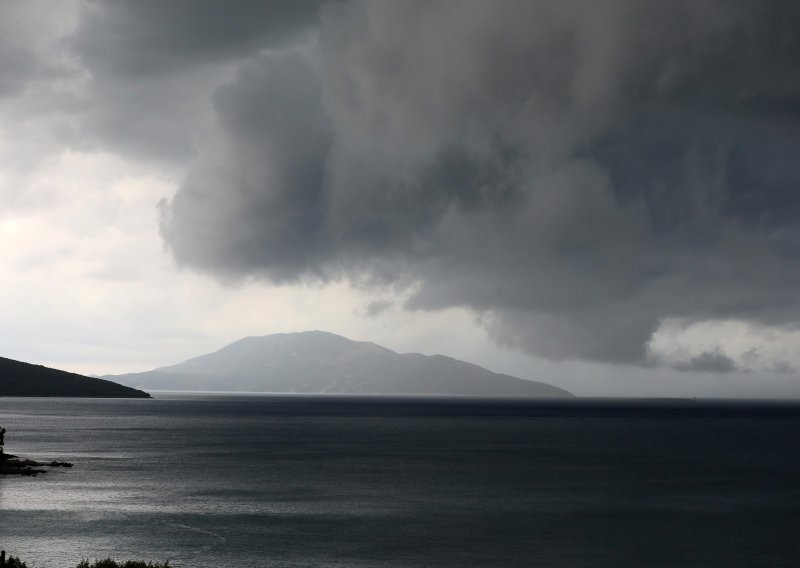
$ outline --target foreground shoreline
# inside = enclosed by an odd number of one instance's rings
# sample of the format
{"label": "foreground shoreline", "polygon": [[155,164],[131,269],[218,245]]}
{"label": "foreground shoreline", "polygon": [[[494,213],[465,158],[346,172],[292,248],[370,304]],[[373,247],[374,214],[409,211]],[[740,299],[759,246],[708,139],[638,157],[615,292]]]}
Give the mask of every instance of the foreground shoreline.
{"label": "foreground shoreline", "polygon": [[[123,562],[118,562],[110,557],[102,560],[96,560],[90,564],[88,560],[82,560],[76,566],[76,568],[171,568],[169,562],[157,563],[130,560]],[[20,559],[11,555],[6,558],[6,550],[0,551],[0,568],[27,568],[27,564]]]}

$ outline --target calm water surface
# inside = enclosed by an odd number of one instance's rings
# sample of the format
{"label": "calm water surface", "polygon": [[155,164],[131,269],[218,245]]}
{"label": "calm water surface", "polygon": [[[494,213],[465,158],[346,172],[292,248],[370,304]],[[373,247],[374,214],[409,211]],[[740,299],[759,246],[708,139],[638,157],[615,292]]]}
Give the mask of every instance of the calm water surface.
{"label": "calm water surface", "polygon": [[32,457],[73,461],[73,469],[55,470],[36,478],[0,478],[0,546],[38,567],[68,568],[82,558],[116,557],[168,560],[176,567],[341,566],[405,566],[658,567],[800,567],[800,406],[739,403],[510,402],[473,400],[207,396],[142,400],[0,399],[0,425],[7,427],[6,451]]}

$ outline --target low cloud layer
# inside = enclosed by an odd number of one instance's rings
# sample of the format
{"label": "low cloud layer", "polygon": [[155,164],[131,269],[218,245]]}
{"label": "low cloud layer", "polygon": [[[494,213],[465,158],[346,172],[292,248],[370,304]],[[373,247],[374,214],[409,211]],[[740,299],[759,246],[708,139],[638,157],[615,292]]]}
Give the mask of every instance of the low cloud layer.
{"label": "low cloud layer", "polygon": [[725,373],[729,373],[736,370],[736,362],[730,357],[721,352],[719,348],[710,351],[706,351],[693,357],[688,362],[676,364],[676,368],[680,370],[702,372]]}
{"label": "low cloud layer", "polygon": [[[651,339],[663,320],[739,320],[793,329],[800,320],[796,291],[800,281],[797,183],[800,175],[800,35],[800,8],[793,2],[718,2],[605,0],[600,2],[351,2],[326,5],[321,12],[318,38],[311,46],[261,53],[243,64],[235,78],[215,94],[215,109],[219,126],[175,198],[163,206],[162,234],[179,262],[227,278],[257,277],[280,282],[349,278],[369,287],[401,283],[413,291],[406,307],[430,311],[461,305],[476,311],[497,342],[549,358],[652,364]],[[704,352],[675,367],[719,371],[732,370],[734,362],[722,352]]]}

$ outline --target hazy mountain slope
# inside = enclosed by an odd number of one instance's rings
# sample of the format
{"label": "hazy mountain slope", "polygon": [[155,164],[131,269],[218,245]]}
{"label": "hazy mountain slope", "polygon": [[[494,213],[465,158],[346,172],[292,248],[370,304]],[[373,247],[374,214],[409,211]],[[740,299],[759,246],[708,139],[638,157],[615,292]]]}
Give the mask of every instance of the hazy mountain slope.
{"label": "hazy mountain slope", "polygon": [[147,393],[107,380],[89,377],[0,357],[0,396],[43,397],[97,397],[120,398],[150,398]]}
{"label": "hazy mountain slope", "polygon": [[537,397],[572,396],[568,392],[550,385],[494,373],[480,367],[444,356],[428,356],[417,354],[399,354],[370,342],[356,342],[330,333],[315,331],[244,338],[212,353],[148,372],[107,377],[123,383],[141,388],[187,390],[215,390],[298,393],[397,394],[502,395],[520,395]]}

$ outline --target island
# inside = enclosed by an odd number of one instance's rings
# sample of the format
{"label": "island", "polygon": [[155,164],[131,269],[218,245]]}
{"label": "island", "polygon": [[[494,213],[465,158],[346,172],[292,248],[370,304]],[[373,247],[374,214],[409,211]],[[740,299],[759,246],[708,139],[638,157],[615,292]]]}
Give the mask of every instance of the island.
{"label": "island", "polygon": [[415,353],[399,353],[369,341],[356,341],[328,332],[317,330],[243,338],[216,351],[173,365],[144,372],[104,377],[133,387],[158,390],[201,391],[230,391],[306,394],[365,395],[409,395],[556,398],[574,397],[570,392],[550,384],[493,372],[480,366],[446,356]]}

